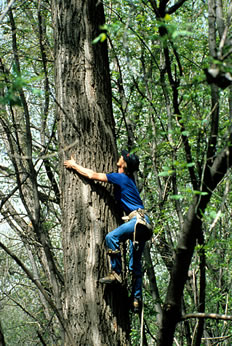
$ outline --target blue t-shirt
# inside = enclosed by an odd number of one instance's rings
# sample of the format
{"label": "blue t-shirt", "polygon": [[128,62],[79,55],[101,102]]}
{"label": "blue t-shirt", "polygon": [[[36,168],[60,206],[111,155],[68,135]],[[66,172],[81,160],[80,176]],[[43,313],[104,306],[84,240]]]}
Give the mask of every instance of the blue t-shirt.
{"label": "blue t-shirt", "polygon": [[123,173],[110,173],[106,175],[109,183],[116,185],[115,196],[116,199],[120,201],[125,212],[128,214],[133,211],[140,208],[144,209],[143,203],[140,197],[138,190],[134,181],[134,180]]}

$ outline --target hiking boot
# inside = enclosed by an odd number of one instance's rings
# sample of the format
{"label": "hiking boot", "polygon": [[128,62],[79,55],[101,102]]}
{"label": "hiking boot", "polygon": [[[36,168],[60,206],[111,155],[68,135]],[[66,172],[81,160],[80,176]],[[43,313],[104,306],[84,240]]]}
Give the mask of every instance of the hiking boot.
{"label": "hiking boot", "polygon": [[109,256],[113,256],[121,253],[122,252],[118,249],[114,250],[110,249],[107,251],[107,253]]}
{"label": "hiking boot", "polygon": [[138,298],[134,298],[133,303],[133,311],[137,313],[138,312],[140,311],[141,307],[141,302]]}
{"label": "hiking boot", "polygon": [[116,273],[117,272],[112,271],[114,272],[109,273],[109,275],[107,275],[107,276],[100,279],[99,282],[103,284],[110,284],[116,282],[122,283],[120,282],[122,282],[121,275]]}

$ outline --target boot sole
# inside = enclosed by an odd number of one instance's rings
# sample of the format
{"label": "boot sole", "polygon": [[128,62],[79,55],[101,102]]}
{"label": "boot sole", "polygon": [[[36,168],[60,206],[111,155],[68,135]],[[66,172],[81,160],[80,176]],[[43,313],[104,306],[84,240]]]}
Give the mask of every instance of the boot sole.
{"label": "boot sole", "polygon": [[98,281],[102,284],[111,284],[117,282],[116,278],[115,280],[105,280],[101,279]]}

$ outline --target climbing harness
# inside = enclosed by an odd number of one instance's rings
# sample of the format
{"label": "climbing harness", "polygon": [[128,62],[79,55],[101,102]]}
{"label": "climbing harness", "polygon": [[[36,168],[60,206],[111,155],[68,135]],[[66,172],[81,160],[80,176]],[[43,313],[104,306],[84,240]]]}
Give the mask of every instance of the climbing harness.
{"label": "climbing harness", "polygon": [[137,219],[134,227],[133,240],[133,244],[136,250],[138,247],[139,241],[147,241],[151,239],[152,235],[152,224],[148,223],[145,216],[146,216],[146,211],[143,209],[138,209],[133,211],[127,216],[122,217],[125,223],[129,221],[136,216]]}

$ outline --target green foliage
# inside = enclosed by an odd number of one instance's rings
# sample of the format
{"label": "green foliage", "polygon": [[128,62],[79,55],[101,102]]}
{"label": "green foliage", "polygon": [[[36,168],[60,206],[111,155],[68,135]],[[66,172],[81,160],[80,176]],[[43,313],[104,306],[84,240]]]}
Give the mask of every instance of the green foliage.
{"label": "green foliage", "polygon": [[[207,5],[201,2],[185,2],[176,13],[167,16],[161,21],[157,19],[149,4],[133,2],[133,6],[124,1],[117,1],[107,14],[110,23],[114,22],[113,17],[120,18],[117,31],[108,33],[114,47],[110,50],[113,97],[117,139],[119,148],[127,147],[137,153],[141,159],[139,181],[139,186],[143,186],[142,195],[154,223],[157,251],[152,258],[157,264],[157,252],[161,252],[167,242],[170,252],[160,257],[161,273],[167,273],[166,257],[174,255],[174,250],[182,225],[180,214],[184,219],[188,209],[194,198],[208,196],[208,192],[202,189],[201,182],[212,122],[211,113],[211,88],[206,82],[204,68],[211,63],[208,48],[208,40]],[[217,142],[217,150],[224,146],[223,138],[227,137],[230,126],[228,122],[229,112],[227,95],[229,91],[221,92],[219,130]],[[193,293],[194,288],[191,283],[185,293],[186,312],[197,311],[198,306],[194,296],[199,296],[199,257],[202,253],[198,252],[191,266],[197,274],[197,291]],[[169,82],[169,77],[165,68],[163,48],[167,48],[169,52],[171,77],[179,84],[177,88],[180,116],[173,111],[173,87]],[[206,243],[203,248],[207,251],[206,255],[212,253],[215,233],[207,235],[207,231],[215,219],[217,211],[208,213],[207,209],[204,220]],[[211,291],[217,284],[214,280],[213,271],[207,270],[207,299],[206,308],[207,312],[215,311],[214,301],[210,301]],[[218,322],[206,321],[206,330],[211,335],[220,335],[220,328],[214,329]],[[187,138],[190,147],[192,157],[187,161],[184,144]],[[197,189],[193,187],[190,175],[191,170],[195,173],[198,183]],[[138,326],[133,328],[132,336],[138,345],[139,336]],[[214,296],[219,298],[217,305],[222,307],[224,303],[219,289]],[[217,227],[222,227],[220,234],[226,232],[221,223],[224,216],[222,212]],[[181,325],[177,332],[179,338],[186,343],[186,339],[181,337],[184,333]],[[162,37],[158,36],[160,28],[164,28],[167,34]],[[221,234],[217,239],[218,248],[223,244]],[[196,323],[192,320],[189,324],[192,334]],[[159,286],[161,292],[166,287],[161,279]],[[219,193],[218,199],[219,207],[223,197]],[[151,312],[146,312],[145,319],[151,316]],[[222,286],[229,288],[228,283],[223,282]],[[151,320],[149,327],[153,327],[155,322]],[[227,206],[231,203],[228,195]],[[227,61],[224,66],[230,69]],[[230,220],[228,220],[228,230],[230,227]],[[229,247],[224,254],[229,253]],[[212,199],[212,206],[216,202]],[[214,256],[218,258],[218,251]]]}
{"label": "green foliage", "polygon": [[4,105],[15,106],[22,106],[22,100],[21,102],[20,92],[21,92],[23,88],[25,88],[33,94],[39,96],[41,96],[41,90],[40,90],[36,88],[32,88],[30,85],[35,82],[41,80],[42,80],[42,76],[40,77],[33,77],[28,79],[24,77],[19,73],[14,64],[12,74],[8,74],[5,76],[3,75],[7,81],[7,83],[4,82],[0,83],[0,88],[5,89],[6,89],[5,95],[2,97],[0,97],[0,103]]}

